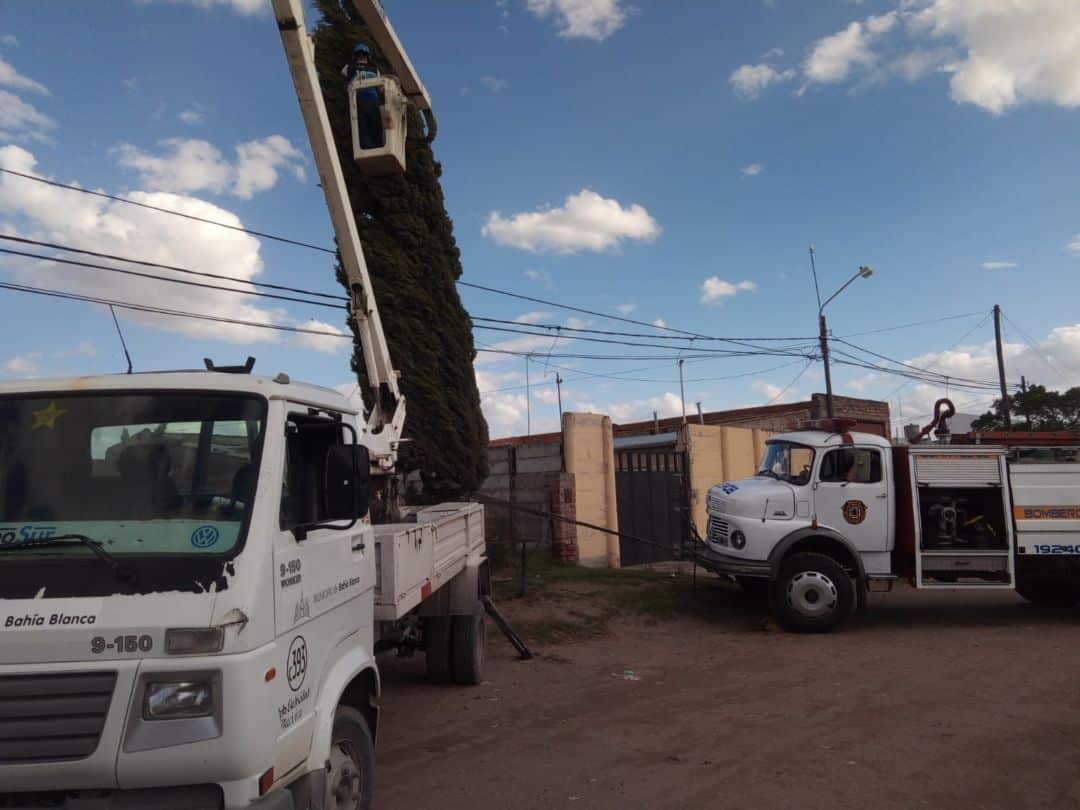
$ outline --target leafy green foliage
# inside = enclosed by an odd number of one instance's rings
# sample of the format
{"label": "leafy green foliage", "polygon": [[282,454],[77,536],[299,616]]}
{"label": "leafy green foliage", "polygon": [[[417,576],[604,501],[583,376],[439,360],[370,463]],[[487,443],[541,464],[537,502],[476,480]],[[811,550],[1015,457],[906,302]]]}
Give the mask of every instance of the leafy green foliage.
{"label": "leafy green foliage", "polygon": [[[1080,387],[1073,387],[1064,392],[1051,391],[1040,385],[1030,385],[1026,392],[1021,392],[1010,398],[1010,412],[1013,429],[1030,429],[1034,431],[1080,431]],[[1004,429],[1004,412],[1001,399],[994,401],[992,409],[981,416],[973,423],[973,429],[981,431]]]}
{"label": "leafy green foliage", "polygon": [[[455,284],[463,270],[439,180],[441,168],[423,137],[423,126],[417,111],[410,109],[405,174],[382,177],[364,177],[353,162],[346,82],[340,72],[358,41],[370,44],[376,65],[385,73],[388,65],[361,22],[334,0],[315,0],[323,16],[314,33],[317,69],[381,318],[395,367],[401,372],[400,385],[407,404],[406,435],[398,466],[403,473],[420,471],[426,500],[447,500],[476,491],[487,474],[487,427],[483,417],[473,369],[475,354],[470,319],[461,302]],[[355,341],[352,365],[364,390],[368,389],[359,341]],[[336,276],[344,284],[345,280],[339,260]]]}

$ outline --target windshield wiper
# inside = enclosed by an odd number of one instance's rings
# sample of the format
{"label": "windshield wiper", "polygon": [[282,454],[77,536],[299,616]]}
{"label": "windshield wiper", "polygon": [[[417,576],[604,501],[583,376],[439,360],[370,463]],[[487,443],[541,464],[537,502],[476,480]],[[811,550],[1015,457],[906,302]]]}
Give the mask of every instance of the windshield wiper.
{"label": "windshield wiper", "polygon": [[119,580],[124,581],[134,582],[136,577],[135,572],[120,563],[110,552],[106,551],[101,542],[82,534],[69,533],[47,538],[37,538],[0,546],[0,552],[12,551],[29,548],[62,547],[84,546],[91,550],[94,555],[112,569]]}
{"label": "windshield wiper", "polygon": [[758,476],[765,476],[774,478],[777,480],[782,480],[780,476],[772,470],[768,469],[759,470],[755,475]]}

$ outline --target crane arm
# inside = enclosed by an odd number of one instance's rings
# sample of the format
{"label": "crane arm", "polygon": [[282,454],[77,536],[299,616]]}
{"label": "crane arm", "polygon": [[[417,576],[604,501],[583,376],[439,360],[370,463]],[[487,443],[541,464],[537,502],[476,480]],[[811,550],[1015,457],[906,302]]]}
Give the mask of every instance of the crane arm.
{"label": "crane arm", "polygon": [[[398,385],[398,373],[393,367],[351,206],[315,65],[313,44],[305,29],[302,0],[272,0],[272,5],[337,240],[350,297],[350,312],[361,346],[364,365],[372,391],[372,408],[367,418],[366,442],[373,461],[384,471],[393,470],[404,424],[405,402]],[[395,48],[398,60],[405,69],[400,80],[404,82],[413,69],[376,0],[353,0],[364,19],[377,13],[382,21],[382,29],[389,33],[388,45],[378,41],[393,65]],[[415,91],[428,103],[426,91],[413,74]]]}

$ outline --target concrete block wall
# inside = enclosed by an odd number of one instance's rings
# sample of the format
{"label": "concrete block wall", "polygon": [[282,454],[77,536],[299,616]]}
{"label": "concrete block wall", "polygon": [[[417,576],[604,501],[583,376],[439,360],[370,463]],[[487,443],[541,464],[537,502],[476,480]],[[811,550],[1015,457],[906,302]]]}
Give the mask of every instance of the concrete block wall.
{"label": "concrete block wall", "polygon": [[[551,509],[551,494],[557,489],[562,470],[562,442],[558,439],[523,444],[489,447],[489,475],[481,486],[480,495],[503,501],[510,501],[512,489],[515,504],[545,513]],[[553,540],[552,521],[548,518],[517,512],[513,518],[514,537],[509,537],[510,509],[488,501],[486,527],[489,542],[525,542],[549,546]]]}

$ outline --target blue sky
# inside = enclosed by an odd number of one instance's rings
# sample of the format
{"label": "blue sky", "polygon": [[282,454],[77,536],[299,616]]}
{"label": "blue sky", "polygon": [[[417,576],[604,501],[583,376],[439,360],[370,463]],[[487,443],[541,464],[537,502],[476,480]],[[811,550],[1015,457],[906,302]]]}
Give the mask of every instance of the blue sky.
{"label": "blue sky", "polygon": [[[955,378],[995,380],[989,308],[1003,307],[1010,374],[1056,387],[1080,384],[1080,159],[1080,50],[1080,5],[1068,0],[1027,0],[990,14],[981,0],[746,0],[724,4],[602,0],[512,0],[457,3],[386,0],[386,8],[433,98],[440,125],[435,147],[468,281],[709,335],[811,337],[817,330],[806,245],[815,244],[822,289],[826,296],[866,263],[876,270],[828,306],[830,328],[859,346]],[[272,16],[259,0],[71,4],[46,22],[33,4],[8,4],[0,30],[0,165],[325,246],[333,237]],[[4,176],[0,178],[0,231],[241,277],[337,292],[328,256]],[[530,365],[532,430],[556,425],[554,370],[564,376],[564,407],[605,411],[622,421],[680,411],[675,361],[559,359],[558,353],[674,355],[670,352],[477,331],[478,342],[536,353]],[[254,354],[263,373],[282,371],[331,386],[348,383],[347,341],[121,312],[137,369],[195,367],[205,355],[230,362]],[[7,378],[123,370],[122,356],[107,309],[0,290],[4,330],[0,367]],[[339,311],[219,294],[9,256],[0,258],[0,280],[284,325],[342,329]],[[686,400],[714,410],[801,398],[824,388],[820,366],[784,356],[688,360]],[[481,354],[476,368],[492,435],[525,432],[524,358]],[[837,367],[836,392],[890,398],[895,413],[921,418],[945,388],[859,368]],[[629,331],[651,330],[467,289],[462,298],[474,316]],[[951,389],[963,408],[982,411],[994,393]]]}

